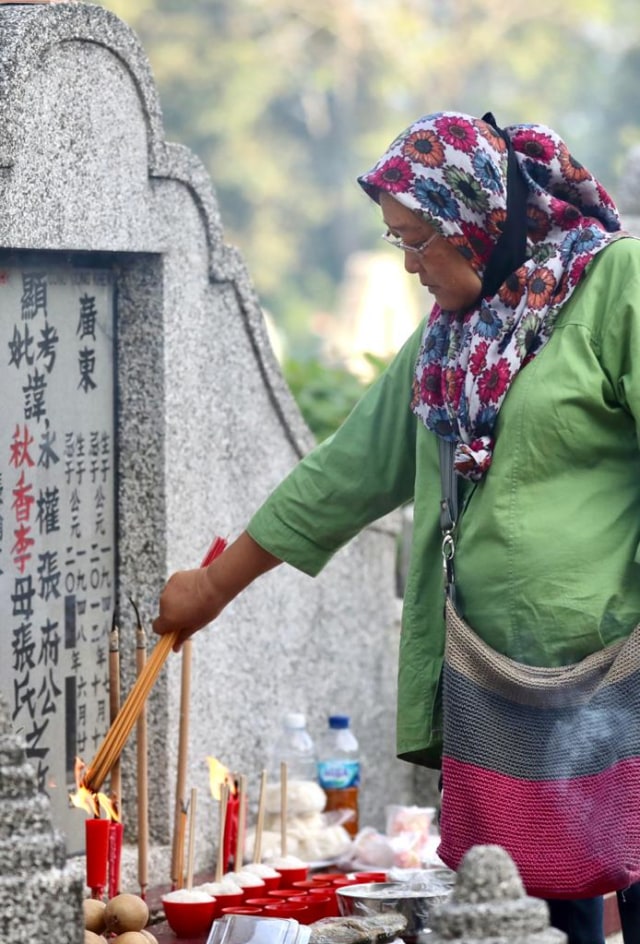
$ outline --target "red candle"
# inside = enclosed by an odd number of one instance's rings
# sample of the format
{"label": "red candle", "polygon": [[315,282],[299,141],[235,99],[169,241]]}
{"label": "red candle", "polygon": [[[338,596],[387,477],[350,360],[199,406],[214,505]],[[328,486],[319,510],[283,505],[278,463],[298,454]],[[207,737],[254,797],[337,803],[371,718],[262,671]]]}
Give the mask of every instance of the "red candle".
{"label": "red candle", "polygon": [[[236,848],[238,829],[239,805],[239,800],[237,790],[235,794],[229,794],[227,804],[224,834],[224,867],[226,871],[230,866],[233,854],[232,851]],[[235,865],[236,870],[240,870],[243,865]]]}
{"label": "red candle", "polygon": [[123,837],[123,825],[121,822],[109,821],[109,827],[108,870],[109,875],[108,886],[108,898],[110,899],[116,896],[120,891],[120,878],[121,856]]}
{"label": "red candle", "polygon": [[93,897],[102,897],[107,881],[108,854],[109,848],[110,823],[108,819],[94,817],[85,821],[86,849],[86,882],[92,892]]}

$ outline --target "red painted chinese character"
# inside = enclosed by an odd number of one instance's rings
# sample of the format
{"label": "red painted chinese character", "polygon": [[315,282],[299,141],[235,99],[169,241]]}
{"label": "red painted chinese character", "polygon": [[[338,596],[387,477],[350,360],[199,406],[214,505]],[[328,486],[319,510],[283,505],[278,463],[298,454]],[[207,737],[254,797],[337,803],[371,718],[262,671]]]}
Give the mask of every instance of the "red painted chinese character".
{"label": "red painted chinese character", "polygon": [[22,465],[34,466],[34,462],[29,453],[29,447],[33,444],[34,440],[30,435],[26,423],[23,427],[22,439],[21,437],[19,424],[17,424],[10,448],[11,451],[10,464],[17,468]]}
{"label": "red painted chinese character", "polygon": [[31,554],[29,550],[35,543],[34,539],[30,536],[30,527],[21,524],[20,527],[14,530],[15,542],[10,552],[16,555],[13,559],[15,566],[21,574],[24,574],[26,565],[31,558]]}
{"label": "red painted chinese character", "polygon": [[14,497],[12,508],[15,509],[15,517],[17,522],[27,522],[30,520],[31,510],[35,500],[34,496],[31,494],[32,488],[32,483],[26,483],[24,477],[24,469],[12,493]]}

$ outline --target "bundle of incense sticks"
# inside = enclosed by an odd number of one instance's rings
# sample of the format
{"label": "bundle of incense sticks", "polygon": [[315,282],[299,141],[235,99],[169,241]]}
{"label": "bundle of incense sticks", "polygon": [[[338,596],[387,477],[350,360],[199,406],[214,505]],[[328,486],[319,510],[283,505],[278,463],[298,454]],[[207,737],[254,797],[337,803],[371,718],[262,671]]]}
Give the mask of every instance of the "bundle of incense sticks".
{"label": "bundle of incense sticks", "polygon": [[[174,645],[181,635],[179,629],[160,637],[147,661],[92,761],[88,766],[83,777],[83,785],[92,792],[98,792],[113,766],[117,763],[131,731],[142,711],[149,693]],[[227,542],[224,538],[216,537],[204,558],[201,567],[207,566],[225,550]]]}

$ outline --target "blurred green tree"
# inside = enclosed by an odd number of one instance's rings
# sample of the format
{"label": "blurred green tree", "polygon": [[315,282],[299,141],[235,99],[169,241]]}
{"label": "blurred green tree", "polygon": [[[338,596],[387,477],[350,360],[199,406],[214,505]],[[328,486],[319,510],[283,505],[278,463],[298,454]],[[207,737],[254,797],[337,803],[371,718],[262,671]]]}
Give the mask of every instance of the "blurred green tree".
{"label": "blurred green tree", "polygon": [[[602,75],[614,75],[620,49],[640,48],[640,18],[631,14],[631,0],[541,0],[534,6],[494,0],[324,0],[139,0],[133,8],[126,0],[102,0],[137,31],[151,61],[160,90],[168,136],[189,146],[203,159],[214,179],[228,238],[243,250],[264,303],[289,336],[304,331],[310,310],[331,307],[347,254],[375,239],[378,215],[369,211],[354,181],[400,129],[421,113],[451,107],[478,113],[491,108],[501,122],[528,120],[550,123],[568,138],[583,161],[612,182],[618,128],[602,133],[611,105]],[[630,111],[621,120],[628,140],[630,122],[637,127]],[[594,146],[605,137],[609,147]]]}
{"label": "blurred green tree", "polygon": [[286,358],[282,366],[285,376],[305,420],[318,441],[322,441],[332,434],[346,418],[372,381],[382,373],[387,364],[385,359],[369,354],[365,356],[372,368],[373,373],[370,380],[364,380],[340,365],[328,364],[319,359],[296,360],[292,358]]}
{"label": "blurred green tree", "polygon": [[332,311],[346,260],[355,249],[373,247],[379,231],[379,213],[362,196],[354,178],[370,166],[394,135],[420,114],[450,107],[478,114],[491,109],[499,122],[536,121],[556,127],[579,157],[613,190],[625,150],[640,139],[640,115],[635,105],[640,56],[640,23],[636,0],[539,0],[535,5],[496,0],[271,0],[136,0],[101,0],[136,30],[151,62],[161,96],[168,139],[186,144],[204,161],[215,183],[227,239],[242,249],[261,299],[285,338],[287,354],[296,359],[314,350],[309,328],[314,311]]}

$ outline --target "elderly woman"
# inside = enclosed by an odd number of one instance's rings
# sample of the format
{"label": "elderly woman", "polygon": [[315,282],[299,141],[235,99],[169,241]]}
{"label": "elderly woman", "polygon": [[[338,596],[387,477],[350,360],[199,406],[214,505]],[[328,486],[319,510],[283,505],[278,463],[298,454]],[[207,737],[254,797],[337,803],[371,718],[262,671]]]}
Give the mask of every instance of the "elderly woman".
{"label": "elderly woman", "polygon": [[[436,300],[432,312],[334,435],[304,458],[254,515],[243,534],[209,568],[174,574],[162,594],[155,632],[184,629],[184,638],[210,622],[240,590],[282,560],[315,576],[334,552],[372,521],[411,499],[414,503],[414,534],[404,606],[398,692],[398,754],[409,761],[439,768],[442,749],[440,688],[445,634],[441,570],[439,442],[452,444],[452,460],[462,513],[456,533],[457,603],[477,635],[497,652],[527,666],[565,667],[628,637],[640,620],[640,451],[637,444],[640,413],[640,245],[621,230],[616,207],[601,185],[570,153],[565,143],[549,128],[528,124],[499,129],[490,114],[481,119],[446,111],[421,118],[400,135],[359,183],[382,210],[386,240],[404,253],[406,271],[416,275]],[[552,923],[568,933],[570,944],[602,944],[602,900],[598,895],[576,900],[559,888],[548,891]],[[616,890],[640,877],[640,851],[617,885]],[[637,924],[627,913],[626,944],[640,940]],[[633,885],[619,896],[623,911],[638,893]]]}

